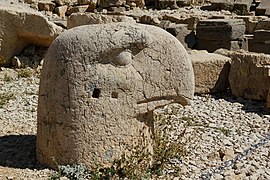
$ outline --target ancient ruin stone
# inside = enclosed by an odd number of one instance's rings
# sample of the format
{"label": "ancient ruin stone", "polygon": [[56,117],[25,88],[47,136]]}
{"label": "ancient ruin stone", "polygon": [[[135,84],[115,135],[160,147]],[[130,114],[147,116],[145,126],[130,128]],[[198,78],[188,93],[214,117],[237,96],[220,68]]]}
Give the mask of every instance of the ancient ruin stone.
{"label": "ancient ruin stone", "polygon": [[100,0],[99,2],[99,6],[103,8],[107,8],[113,6],[121,6],[126,4],[126,0]]}
{"label": "ancient ruin stone", "polygon": [[74,13],[68,17],[67,22],[67,28],[69,29],[77,26],[95,24],[102,24],[116,22],[126,22],[135,23],[135,20],[131,17],[124,16],[120,15],[110,15],[91,13],[84,14],[78,13]]}
{"label": "ancient ruin stone", "polygon": [[152,111],[156,108],[174,102],[186,105],[193,98],[194,90],[194,77],[192,65],[187,52],[178,40],[162,29],[152,26],[128,23],[110,23],[112,24],[93,25],[76,27],[66,31],[59,36],[50,47],[45,58],[41,78],[38,108],[37,155],[39,161],[51,167],[56,167],[55,162],[62,164],[82,163],[90,168],[100,163],[101,167],[109,165],[116,159],[136,146],[141,146],[151,152],[152,147],[151,138],[153,128]]}
{"label": "ancient ruin stone", "polygon": [[209,52],[213,52],[216,50],[220,48],[225,48],[231,50],[237,50],[241,49],[243,42],[244,44],[242,37],[244,35],[245,31],[245,24],[243,20],[241,19],[209,19],[205,20],[202,20],[198,22],[196,32],[197,39],[196,49],[202,50],[206,50]]}
{"label": "ancient ruin stone", "polygon": [[261,0],[260,4],[259,5],[256,9],[256,15],[265,15],[270,16],[270,1],[268,0]]}
{"label": "ancient ruin stone", "polygon": [[242,49],[247,50],[247,44],[246,39],[242,38],[241,39],[232,41],[226,41],[208,40],[204,40],[198,39],[196,44],[195,49],[202,50],[206,50],[211,53],[217,50],[218,49],[222,48],[234,51]]}
{"label": "ancient ruin stone", "polygon": [[[270,112],[270,88],[268,92],[267,102],[266,106],[269,112]],[[270,75],[270,72],[269,73]]]}
{"label": "ancient ruin stone", "polygon": [[253,0],[212,0],[211,5],[211,10],[227,10],[236,12],[238,14],[247,14],[249,11]]}
{"label": "ancient ruin stone", "polygon": [[196,43],[196,39],[195,32],[190,30],[188,30],[187,26],[189,25],[185,24],[176,24],[174,25],[169,26],[171,27],[166,28],[166,30],[176,37],[186,49],[189,49],[194,47]]}
{"label": "ancient ruin stone", "polygon": [[42,0],[44,1],[39,1],[38,4],[38,9],[41,11],[53,11],[56,5],[54,5],[56,4],[50,1],[46,1]]}
{"label": "ancient ruin stone", "polygon": [[191,51],[189,52],[193,67],[194,71],[195,79],[195,93],[208,93],[221,92],[226,90],[229,86],[229,79],[228,79],[230,68],[230,63],[231,59],[225,56],[224,56],[217,54],[209,53],[206,51]]}
{"label": "ancient ruin stone", "polygon": [[182,6],[186,5],[190,2],[187,0],[158,0],[154,1],[156,2],[156,7],[160,9],[164,9],[169,8],[173,9],[178,8]]}
{"label": "ancient ruin stone", "polygon": [[242,37],[245,32],[245,24],[243,20],[241,19],[209,19],[205,20],[202,20],[198,22],[196,32],[198,39],[209,40],[226,40],[224,41],[234,40]]}
{"label": "ancient ruin stone", "polygon": [[62,32],[62,28],[48,21],[42,14],[22,5],[9,4],[9,5],[0,2],[0,28],[1,26],[0,35],[0,65],[11,65],[11,58],[15,55],[20,54],[23,49],[30,44],[33,44],[46,47],[50,46],[52,42],[57,35]]}
{"label": "ancient ruin stone", "polygon": [[81,5],[79,6],[69,6],[69,7],[66,13],[67,15],[71,15],[73,13],[83,13],[87,11],[89,6],[90,5]]}
{"label": "ancient ruin stone", "polygon": [[68,9],[68,6],[64,5],[66,6],[60,6],[55,8],[55,12],[59,17],[64,18],[66,13]]}
{"label": "ancient ruin stone", "polygon": [[268,19],[263,19],[259,21],[258,22],[255,28],[255,30],[270,30],[270,18],[266,18]]}
{"label": "ancient ruin stone", "polygon": [[257,30],[254,32],[254,36],[253,39],[249,41],[249,50],[253,52],[264,53],[269,54],[270,52],[270,30]]}
{"label": "ancient ruin stone", "polygon": [[229,77],[230,87],[233,95],[237,97],[243,97],[248,99],[261,100],[266,100],[270,86],[270,76],[269,72],[270,68],[270,55],[267,55],[258,53],[254,53],[243,51],[236,51],[234,52],[226,52],[227,56],[229,56],[232,60],[230,72]]}

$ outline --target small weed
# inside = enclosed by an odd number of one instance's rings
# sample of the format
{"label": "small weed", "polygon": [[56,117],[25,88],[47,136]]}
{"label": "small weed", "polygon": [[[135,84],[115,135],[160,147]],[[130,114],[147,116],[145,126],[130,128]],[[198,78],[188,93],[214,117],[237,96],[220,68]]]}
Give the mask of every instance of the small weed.
{"label": "small weed", "polygon": [[3,108],[4,105],[8,103],[8,101],[15,98],[15,95],[12,93],[1,93],[0,96],[0,108]]}
{"label": "small weed", "polygon": [[[91,171],[81,164],[77,165],[58,166],[59,171],[50,179],[52,180],[64,176],[70,179],[78,180],[82,178],[87,179],[99,180],[100,179],[132,179],[136,180],[143,179],[158,179],[159,176],[166,175],[171,169],[174,172],[169,174],[178,177],[181,175],[181,169],[172,161],[179,161],[182,157],[187,155],[187,150],[186,148],[191,139],[185,136],[186,132],[187,123],[183,123],[183,127],[175,126],[175,117],[173,114],[161,113],[154,113],[154,130],[151,142],[153,149],[149,148],[149,142],[147,142],[145,134],[141,132],[141,137],[132,149],[128,149],[128,154],[123,154],[121,158],[115,160],[110,167],[105,168],[101,168],[97,165],[94,166]],[[175,131],[177,129],[176,133],[172,135],[171,132]],[[191,120],[187,116],[186,121]]]}
{"label": "small weed", "polygon": [[31,69],[30,68],[26,68],[24,69],[20,69],[18,72],[18,78],[27,78],[32,77],[33,74]]}
{"label": "small weed", "polygon": [[4,75],[4,81],[7,82],[11,82],[12,81],[12,77],[10,76],[6,73]]}
{"label": "small weed", "polygon": [[232,132],[228,129],[224,127],[207,127],[209,128],[217,130],[224,134],[225,136],[229,136],[229,133]]}
{"label": "small weed", "polygon": [[230,132],[230,130],[226,128],[222,127],[217,129],[224,134],[226,136],[228,136]]}

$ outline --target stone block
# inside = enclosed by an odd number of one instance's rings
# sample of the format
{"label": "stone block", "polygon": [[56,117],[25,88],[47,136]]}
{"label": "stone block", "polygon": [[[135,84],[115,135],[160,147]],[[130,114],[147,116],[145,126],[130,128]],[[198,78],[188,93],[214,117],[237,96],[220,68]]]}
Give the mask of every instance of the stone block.
{"label": "stone block", "polygon": [[243,15],[248,13],[249,11],[253,0],[212,0],[210,9],[213,10],[218,10],[216,11],[224,10],[233,11],[238,14],[242,14]]}
{"label": "stone block", "polygon": [[260,42],[254,40],[250,40],[249,45],[249,51],[254,52],[261,53],[270,54],[270,44],[268,44]]}
{"label": "stone block", "polygon": [[270,73],[269,75],[270,67],[270,55],[260,53],[256,53],[241,51],[237,51],[235,52],[229,52],[229,56],[232,60],[230,72],[229,76],[229,80],[232,93],[234,95],[237,97],[241,97],[249,99],[258,100],[267,100],[268,93],[270,86]]}
{"label": "stone block", "polygon": [[255,30],[270,30],[270,18],[266,19],[258,21],[257,26],[256,24]]}
{"label": "stone block", "polygon": [[70,6],[67,11],[66,13],[67,15],[71,15],[73,13],[82,13],[86,12],[89,6],[90,5],[82,5],[80,6]]}
{"label": "stone block", "polygon": [[[266,106],[269,112],[270,112],[270,89],[269,89],[267,101]],[[270,76],[270,72],[269,70],[269,74]]]}
{"label": "stone block", "polygon": [[196,30],[196,34],[198,39],[207,40],[217,40],[228,41],[238,39],[242,37],[245,32],[245,24],[243,20],[241,19],[208,19],[206,20],[202,20],[198,22]]}
{"label": "stone block", "polygon": [[261,0],[260,4],[259,5],[256,9],[256,15],[265,15],[270,16],[270,1],[268,0]]}
{"label": "stone block", "polygon": [[62,18],[66,16],[65,15],[68,9],[68,6],[60,6],[55,8],[55,12],[58,16]]}
{"label": "stone block", "polygon": [[237,14],[245,15],[248,14],[249,10],[250,12],[251,5],[253,1],[254,0],[234,0],[233,11],[234,12]]}
{"label": "stone block", "polygon": [[176,37],[182,44],[186,49],[190,49],[194,48],[194,47],[196,43],[196,37],[194,31],[188,30],[188,25],[186,24],[176,24],[171,26],[167,28],[166,29],[166,30]]}
{"label": "stone block", "polygon": [[232,11],[233,9],[234,4],[232,0],[212,0],[211,5],[211,10],[225,10]]}
{"label": "stone block", "polygon": [[249,45],[249,50],[253,52],[264,53],[269,54],[270,52],[270,30],[257,30],[254,32],[254,36],[252,40],[250,40]]}
{"label": "stone block", "polygon": [[79,0],[77,1],[79,5],[89,5],[87,10],[85,10],[89,12],[94,11],[94,8],[95,10],[98,2],[97,0]]}
{"label": "stone block", "polygon": [[173,9],[179,7],[181,7],[188,4],[188,0],[156,0],[156,7],[160,9],[165,9],[169,8]]}
{"label": "stone block", "polygon": [[243,39],[241,39],[237,41],[225,41],[209,40],[205,40],[197,39],[197,43],[195,47],[195,49],[202,50],[207,50],[209,52],[213,52],[217,50],[218,49],[222,48],[230,50],[238,50],[243,48],[247,48],[246,40],[242,38]]}
{"label": "stone block", "polygon": [[53,11],[56,5],[54,5],[56,4],[50,1],[39,1],[38,3],[38,7],[39,11]]}
{"label": "stone block", "polygon": [[229,86],[229,79],[230,63],[231,59],[228,57],[217,54],[211,53],[206,52],[208,51],[189,51],[190,56],[192,63],[194,71],[195,79],[195,93],[201,94],[206,93],[212,93],[226,91]]}
{"label": "stone block", "polygon": [[54,2],[59,6],[69,5],[67,6],[75,5],[77,2],[77,0],[54,0]]}
{"label": "stone block", "polygon": [[47,18],[39,12],[35,11],[27,6],[12,4],[8,4],[3,1],[0,1],[0,18],[1,16],[0,25],[1,29],[0,38],[0,65],[10,66],[12,57],[21,53],[26,46],[32,44],[45,47],[49,47],[54,39],[58,35],[62,32],[62,28],[47,20]]}
{"label": "stone block", "polygon": [[120,15],[110,15],[91,13],[87,13],[83,14],[79,13],[74,13],[67,18],[67,29],[68,29],[79,26],[84,25],[97,24],[101,24],[117,22],[124,22],[135,23],[135,20],[131,17],[124,16]]}
{"label": "stone block", "polygon": [[99,3],[99,7],[106,8],[114,6],[116,7],[125,5],[126,4],[126,0],[100,0]]}
{"label": "stone block", "polygon": [[154,26],[133,23],[112,23],[107,24],[87,25],[70,29],[60,34],[47,51],[42,70],[39,95],[37,129],[37,159],[42,163],[54,168],[60,165],[79,163],[83,164],[91,170],[97,166],[101,168],[110,167],[115,160],[119,160],[124,155],[128,156],[138,148],[151,156],[153,152],[153,110],[171,103],[178,103],[186,106],[194,96],[194,74],[190,58],[185,49],[177,39],[164,30]]}

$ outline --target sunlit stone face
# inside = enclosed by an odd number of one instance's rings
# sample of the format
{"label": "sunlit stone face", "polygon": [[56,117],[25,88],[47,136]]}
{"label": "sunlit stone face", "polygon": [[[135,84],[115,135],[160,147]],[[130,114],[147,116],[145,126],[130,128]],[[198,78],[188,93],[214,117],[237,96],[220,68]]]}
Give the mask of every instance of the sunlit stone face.
{"label": "sunlit stone face", "polygon": [[176,39],[166,32],[155,27],[137,24],[115,23],[114,24],[83,26],[69,30],[60,35],[54,42],[47,53],[42,73],[39,98],[38,117],[37,157],[42,162],[53,167],[55,163],[49,158],[54,156],[59,164],[83,163],[90,168],[94,162],[104,166],[109,165],[123,154],[130,151],[143,138],[150,152],[152,147],[151,137],[153,128],[151,114],[155,108],[174,102],[186,105],[193,96],[194,90],[194,80],[192,66],[187,54],[183,47]]}

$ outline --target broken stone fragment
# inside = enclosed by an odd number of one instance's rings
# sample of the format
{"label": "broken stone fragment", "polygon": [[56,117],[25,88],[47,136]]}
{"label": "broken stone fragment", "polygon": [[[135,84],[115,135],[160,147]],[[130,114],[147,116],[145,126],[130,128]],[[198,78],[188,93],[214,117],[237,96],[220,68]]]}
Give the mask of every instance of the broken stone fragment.
{"label": "broken stone fragment", "polygon": [[229,86],[229,79],[230,65],[231,59],[228,57],[222,55],[211,53],[206,52],[208,51],[189,51],[190,56],[192,63],[194,71],[195,79],[195,93],[201,94],[206,93],[212,93],[226,91]]}
{"label": "broken stone fragment", "polygon": [[0,25],[1,29],[0,38],[0,66],[4,65],[8,66],[11,65],[11,58],[15,55],[20,54],[24,48],[31,44],[35,44],[36,45],[45,47],[49,47],[53,40],[57,36],[62,32],[62,28],[49,21],[40,13],[28,7],[21,5],[0,3]]}

